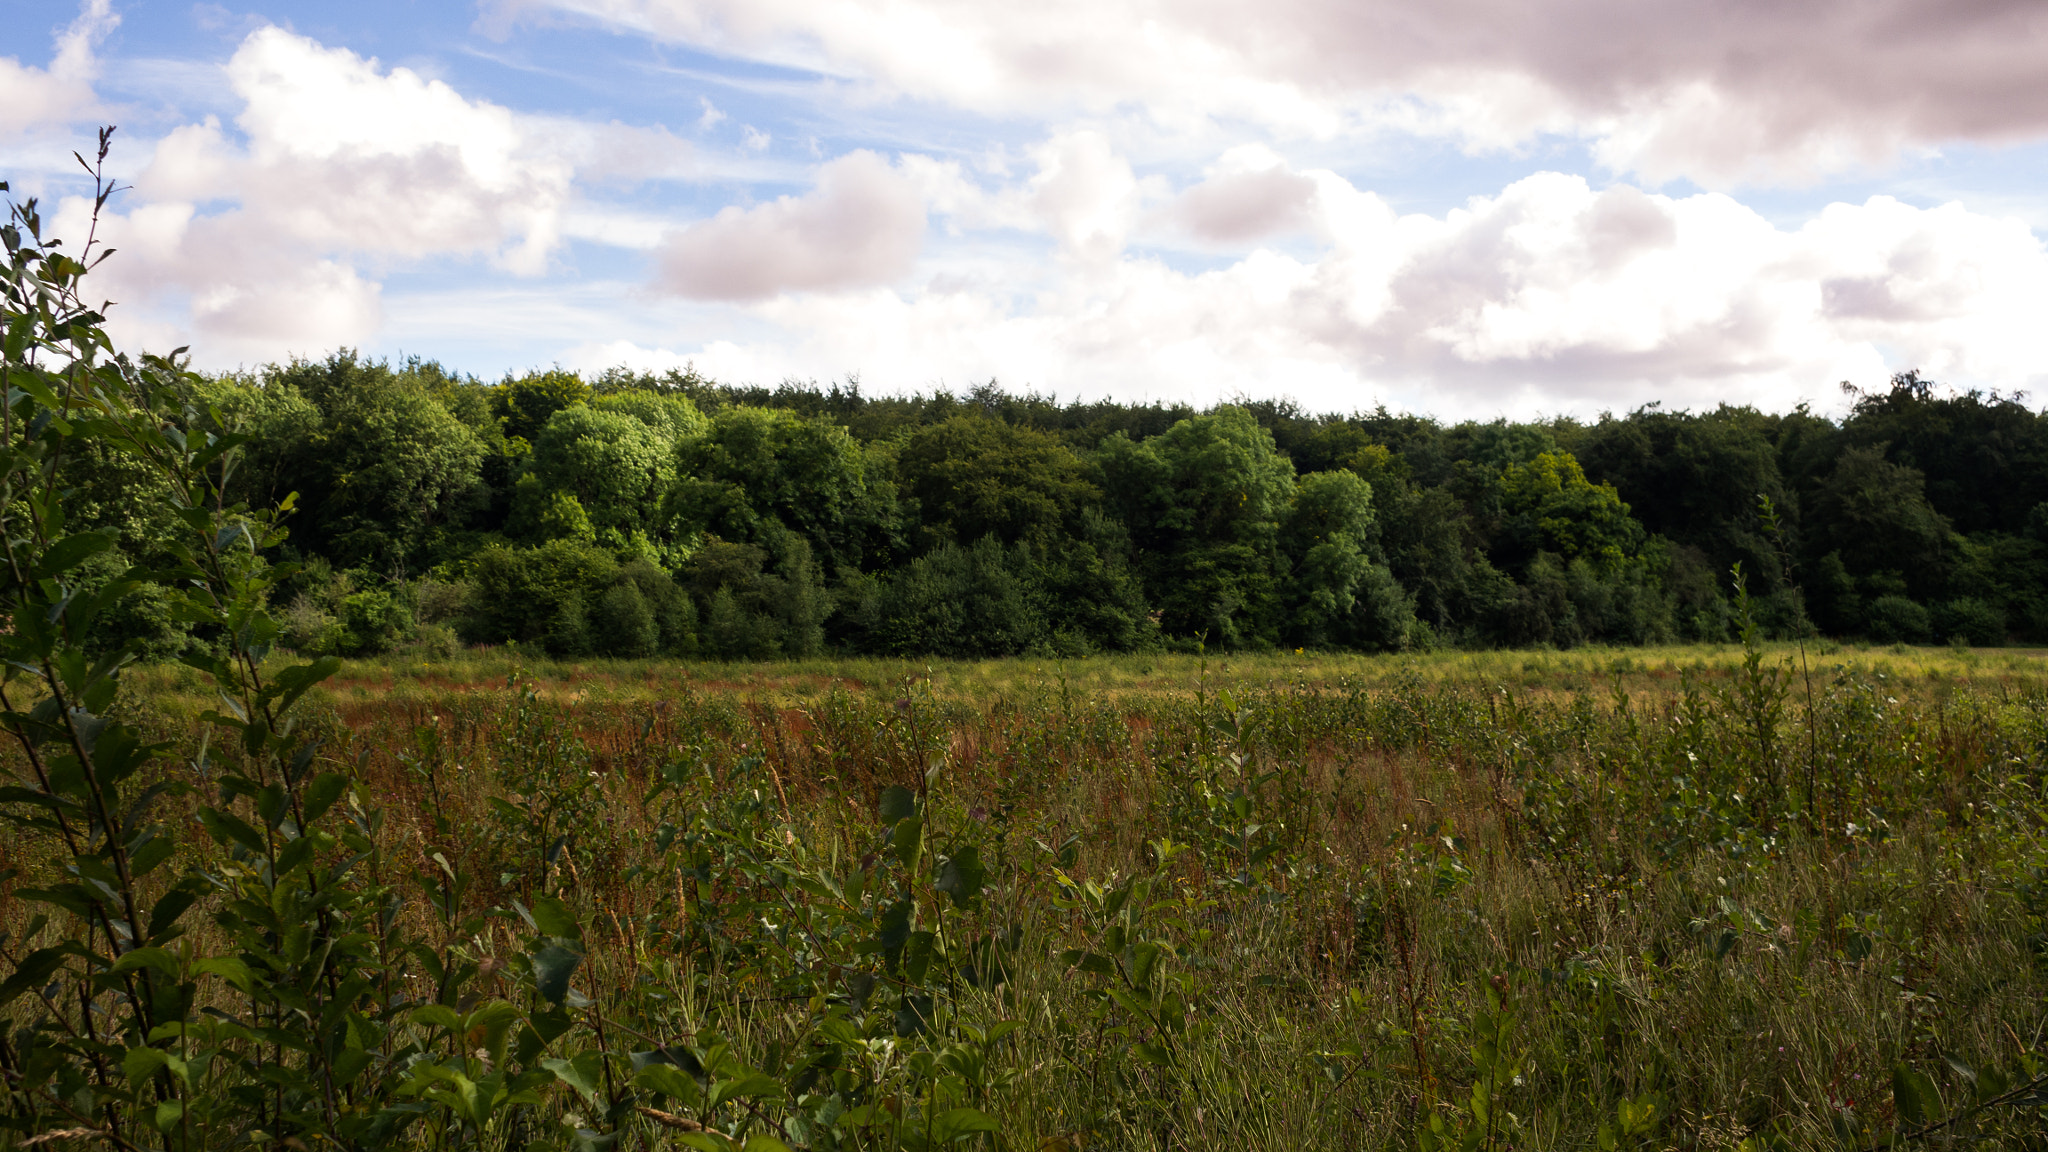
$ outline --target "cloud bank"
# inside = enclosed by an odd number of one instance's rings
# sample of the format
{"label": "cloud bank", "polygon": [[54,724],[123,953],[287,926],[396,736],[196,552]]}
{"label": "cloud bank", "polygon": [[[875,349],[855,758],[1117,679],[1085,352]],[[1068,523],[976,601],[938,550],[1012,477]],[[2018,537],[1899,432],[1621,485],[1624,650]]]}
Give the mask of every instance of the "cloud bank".
{"label": "cloud bank", "polygon": [[[690,356],[708,373],[742,380],[861,371],[869,378],[923,385],[997,377],[1074,394],[1181,395],[1286,394],[1342,409],[1382,400],[1437,411],[1591,411],[1659,399],[1688,405],[1730,398],[1782,409],[1807,398],[1827,404],[1835,380],[1879,383],[1896,355],[1938,374],[2025,383],[2048,379],[2048,355],[2027,319],[2048,309],[2048,253],[2023,223],[1976,215],[1956,205],[1921,210],[1885,197],[1834,206],[1800,228],[1781,228],[1724,194],[1667,197],[1624,185],[1597,190],[1581,177],[1541,172],[1442,216],[1401,215],[1336,175],[1275,168],[1220,173],[1169,202],[1166,218],[1231,238],[1294,229],[1324,238],[1309,257],[1263,248],[1209,271],[1184,271],[1146,250],[1086,250],[1088,260],[1052,258],[1036,291],[1019,300],[992,278],[935,277],[920,289],[783,295],[755,309],[778,330],[763,342],[712,342],[695,350],[605,343],[581,352],[667,366]],[[1099,217],[1102,199],[1083,197],[1099,227],[1076,228],[1054,212],[1044,226],[1069,254],[1120,227]],[[1059,172],[1059,149],[1047,149],[1044,163]]]}
{"label": "cloud bank", "polygon": [[1881,162],[1902,148],[1947,142],[2037,139],[2048,130],[2048,11],[2034,0],[1813,0],[1791,5],[1738,0],[1399,0],[1360,5],[1318,0],[1049,0],[1028,6],[928,0],[496,0],[498,22],[568,17],[720,52],[787,63],[866,81],[881,96],[900,95],[1003,115],[1139,108],[1165,123],[1204,117],[1240,119],[1283,133],[1329,137],[1376,121],[1449,134],[1481,147],[1505,147],[1545,131],[1586,136],[1609,167],[1657,182],[1684,175],[1706,184],[1806,178],[1848,166]]}
{"label": "cloud bank", "polygon": [[[1893,367],[2012,389],[2048,383],[2048,345],[2031,336],[2048,301],[2048,252],[2028,225],[1952,203],[1930,208],[1879,195],[1773,221],[1724,190],[1666,195],[1658,175],[1813,171],[1941,138],[1996,139],[2048,130],[2030,59],[2047,18],[1996,0],[1942,9],[1908,0],[1822,1],[1790,11],[1601,0],[1352,7],[1288,0],[1253,11],[1229,1],[1024,9],[892,1],[524,0],[501,18],[583,20],[835,74],[835,96],[902,97],[987,110],[1028,126],[988,151],[823,146],[783,120],[765,132],[692,97],[685,130],[731,138],[716,164],[666,129],[508,108],[443,80],[267,25],[245,36],[218,70],[224,112],[166,130],[100,234],[123,252],[98,275],[122,338],[154,349],[189,343],[214,368],[402,338],[431,355],[462,342],[514,363],[688,363],[735,381],[857,373],[888,388],[988,379],[1075,393],[1205,398],[1276,393],[1339,409],[1382,401],[1440,412],[1590,411],[1645,402],[1831,403],[1835,380],[1877,385]],[[1396,124],[1505,146],[1537,132],[1582,133],[1627,181],[1550,171],[1494,180],[1452,210],[1399,212],[1366,181],[1294,159]],[[45,133],[106,110],[93,84],[114,18],[103,0],[88,0],[41,66],[0,59],[0,136]],[[684,207],[645,188],[713,181],[748,191]],[[83,233],[87,201],[67,198],[55,216],[61,234]]]}

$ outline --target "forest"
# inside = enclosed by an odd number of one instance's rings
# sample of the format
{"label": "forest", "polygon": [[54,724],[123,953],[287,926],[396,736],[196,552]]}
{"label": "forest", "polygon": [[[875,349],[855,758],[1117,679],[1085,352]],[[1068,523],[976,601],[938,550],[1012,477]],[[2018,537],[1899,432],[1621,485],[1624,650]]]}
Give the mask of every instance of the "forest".
{"label": "forest", "polygon": [[[823,654],[970,658],[1153,651],[1397,651],[1729,641],[1743,594],[1766,634],[1977,646],[2048,641],[2048,421],[2020,396],[1951,391],[1911,371],[1851,399],[1844,418],[1726,406],[1696,413],[1651,406],[1593,421],[1463,422],[1386,411],[1313,415],[1286,401],[1250,398],[1214,407],[1069,401],[985,383],[963,393],[866,394],[857,383],[736,386],[694,373],[532,371],[489,384],[415,357],[397,365],[344,351],[240,374],[188,375],[193,399],[249,438],[225,497],[259,507],[297,496],[275,559],[304,565],[275,595],[293,651],[362,657],[400,649],[502,644],[557,657],[803,658]],[[102,577],[154,562],[178,526],[158,488],[130,462],[86,454],[71,462],[84,520],[120,543],[92,560]],[[174,658],[190,640],[160,589],[141,588],[109,613],[104,641]]]}

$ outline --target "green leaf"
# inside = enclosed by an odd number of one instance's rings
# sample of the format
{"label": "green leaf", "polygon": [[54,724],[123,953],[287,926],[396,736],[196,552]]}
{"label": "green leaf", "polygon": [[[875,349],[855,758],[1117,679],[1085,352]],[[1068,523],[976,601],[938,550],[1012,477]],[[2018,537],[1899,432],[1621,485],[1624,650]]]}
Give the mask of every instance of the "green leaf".
{"label": "green leaf", "polygon": [[123,1072],[130,1082],[141,1085],[167,1064],[168,1054],[160,1050],[146,1047],[130,1048],[124,1055],[122,1061]]}
{"label": "green leaf", "polygon": [[923,845],[923,827],[921,819],[913,816],[904,819],[896,824],[892,839],[894,851],[900,863],[907,869],[914,870]]}
{"label": "green leaf", "polygon": [[279,712],[287,710],[308,690],[336,673],[341,668],[341,659],[335,656],[324,656],[308,664],[289,667],[276,674],[269,691],[277,693]]}
{"label": "green leaf", "polygon": [[7,1004],[26,992],[42,985],[62,966],[65,958],[72,950],[71,946],[61,945],[33,951],[21,961],[13,975],[0,985],[0,1005]]}
{"label": "green leaf", "polygon": [[980,1133],[1000,1133],[1001,1125],[991,1117],[973,1108],[957,1107],[938,1114],[932,1123],[931,1132],[933,1141],[940,1144],[949,1143]]}
{"label": "green leaf", "polygon": [[346,792],[349,786],[349,780],[343,774],[330,772],[317,775],[304,792],[303,805],[305,823],[309,825],[327,812]]}
{"label": "green leaf", "polygon": [[462,1030],[463,1020],[452,1008],[442,1004],[429,1004],[416,1009],[412,1014],[412,1019],[415,1024],[442,1028],[453,1033],[458,1033]]}
{"label": "green leaf", "polygon": [[541,1060],[541,1065],[556,1075],[561,1081],[577,1091],[591,1104],[596,1105],[602,1086],[603,1070],[602,1055],[594,1051],[587,1051],[567,1059],[552,1058]]}
{"label": "green leaf", "polygon": [[116,975],[147,967],[153,968],[175,980],[180,974],[177,958],[169,951],[160,947],[137,947],[122,955],[111,967],[110,971]]}
{"label": "green leaf", "polygon": [[233,843],[239,845],[254,855],[267,856],[268,846],[263,835],[237,816],[218,808],[202,808],[199,814],[200,822],[219,843]]}
{"label": "green leaf", "polygon": [[217,976],[245,994],[252,994],[255,983],[254,975],[245,962],[235,957],[203,958],[195,963],[195,972]]}
{"label": "green leaf", "polygon": [[986,871],[979,859],[978,848],[969,844],[947,859],[941,868],[939,877],[934,886],[937,890],[946,893],[957,906],[970,907],[977,902],[983,889]]}
{"label": "green leaf", "polygon": [[130,853],[129,864],[131,874],[138,877],[146,875],[171,858],[175,852],[175,840],[167,835],[154,835]]}
{"label": "green leaf", "polygon": [[580,941],[582,935],[581,926],[576,917],[559,898],[552,896],[543,896],[535,901],[531,909],[531,915],[538,931],[546,936]]}
{"label": "green leaf", "polygon": [[551,1004],[559,1005],[568,994],[570,978],[583,958],[581,954],[559,944],[551,944],[531,956],[537,990]]}
{"label": "green leaf", "polygon": [[672,1064],[657,1063],[644,1065],[634,1075],[633,1082],[636,1087],[665,1096],[691,1111],[700,1110],[702,1091],[695,1078]]}
{"label": "green leaf", "polygon": [[1896,1114],[1903,1122],[1916,1126],[1931,1123],[1939,1117],[1943,1109],[1938,1090],[1931,1078],[1902,1064],[1897,1064],[1892,1072]]}
{"label": "green leaf", "polygon": [[178,1125],[184,1114],[184,1104],[181,1100],[172,1099],[160,1102],[156,1107],[153,1118],[153,1124],[159,1132],[167,1134]]}
{"label": "green leaf", "polygon": [[879,815],[885,825],[893,825],[915,814],[915,794],[909,789],[900,785],[892,785],[882,792],[879,808]]}
{"label": "green leaf", "polygon": [[760,1073],[751,1073],[744,1076],[716,1082],[706,1096],[705,1110],[710,1111],[726,1101],[737,1099],[751,1099],[780,1096],[782,1092],[782,1086],[778,1080]]}
{"label": "green leaf", "polygon": [[58,575],[88,558],[112,547],[113,539],[97,531],[74,535],[53,544],[46,550],[37,566],[34,579],[44,579]]}
{"label": "green leaf", "polygon": [[1077,949],[1063,951],[1060,956],[1062,963],[1096,975],[1112,976],[1117,972],[1114,963],[1108,958],[1096,953]]}

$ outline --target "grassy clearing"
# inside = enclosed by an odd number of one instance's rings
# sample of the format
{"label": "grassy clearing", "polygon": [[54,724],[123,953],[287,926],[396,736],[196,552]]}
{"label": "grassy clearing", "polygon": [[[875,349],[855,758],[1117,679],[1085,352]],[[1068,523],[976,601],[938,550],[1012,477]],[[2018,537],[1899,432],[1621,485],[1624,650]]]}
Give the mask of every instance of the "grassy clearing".
{"label": "grassy clearing", "polygon": [[[2000,1148],[2041,1148],[2039,1109],[1987,1102],[2041,1074],[2048,991],[2043,778],[2048,696],[2039,653],[1934,649],[1813,652],[1804,678],[1796,649],[1692,648],[1406,657],[1109,658],[1065,663],[522,664],[504,656],[349,665],[308,699],[377,818],[364,882],[411,892],[387,927],[448,967],[401,959],[384,975],[420,1001],[506,1000],[543,1017],[542,938],[575,941],[575,998],[550,1052],[594,1052],[609,1077],[587,1094],[562,1082],[475,1132],[437,1112],[405,1130],[425,1145],[510,1140],[716,1141],[654,1116],[811,1147],[936,1147],[967,1111],[989,1123],[951,1134],[966,1145],[1035,1149],[1414,1146],[1422,1148],[1861,1147],[1932,1126]],[[720,1103],[643,1071],[652,1051],[764,1078],[756,1098]],[[207,702],[178,670],[145,672],[138,707],[181,742]],[[539,935],[522,912],[553,900],[574,923]]]}
{"label": "grassy clearing", "polygon": [[[410,655],[344,662],[340,673],[314,693],[329,702],[433,697],[446,692],[501,688],[515,675],[546,695],[623,701],[664,698],[678,691],[799,698],[820,694],[838,685],[852,691],[894,691],[910,680],[925,681],[939,698],[973,700],[1032,696],[1064,683],[1069,693],[1117,697],[1193,691],[1204,682],[1214,689],[1262,689],[1282,685],[1371,688],[1396,681],[1452,682],[1548,693],[1607,691],[1618,679],[1629,691],[1665,695],[1687,673],[1708,681],[1730,676],[1743,664],[1744,648],[1733,644],[1581,649],[1560,652],[1462,651],[1391,656],[1344,653],[1238,654],[1208,658],[1178,654],[1096,656],[1082,659],[1010,659],[971,661],[838,658],[768,662],[641,660],[555,660],[542,654],[483,649],[446,656]],[[1822,642],[1803,651],[1804,661],[1817,678],[1852,672],[1973,687],[2016,687],[2048,678],[2048,649],[1869,646]],[[211,708],[211,682],[194,669],[164,664],[131,672],[130,681],[159,707]],[[1772,661],[1800,662],[1801,648],[1784,643],[1764,647]]]}

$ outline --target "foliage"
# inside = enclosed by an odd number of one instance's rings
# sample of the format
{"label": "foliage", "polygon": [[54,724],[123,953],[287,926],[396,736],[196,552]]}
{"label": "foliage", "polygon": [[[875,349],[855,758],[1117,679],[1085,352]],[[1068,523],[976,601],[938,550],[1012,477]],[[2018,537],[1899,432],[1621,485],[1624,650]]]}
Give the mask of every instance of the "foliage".
{"label": "foliage", "polygon": [[993,534],[1003,544],[1026,542],[1044,547],[1063,534],[1082,509],[1098,502],[1101,494],[1086,480],[1086,462],[1048,434],[978,416],[957,416],[909,434],[895,456],[904,496],[914,501],[925,530],[935,542],[967,546]]}
{"label": "foliage", "polygon": [[1105,489],[1141,549],[1143,577],[1167,632],[1200,637],[1224,647],[1257,644],[1273,631],[1278,527],[1294,496],[1294,467],[1244,409],[1226,407],[1181,421],[1149,440],[1137,443],[1122,435],[1112,436],[1099,451]]}
{"label": "foliage", "polygon": [[[571,497],[589,529],[613,542],[614,550],[637,534],[648,537],[667,534],[657,517],[659,506],[675,482],[676,443],[665,429],[622,411],[581,405],[557,411],[539,431],[515,500],[514,514],[536,535],[583,536],[575,527],[565,531],[557,527],[563,517],[550,515],[546,502]],[[528,510],[535,501],[544,506]]]}

